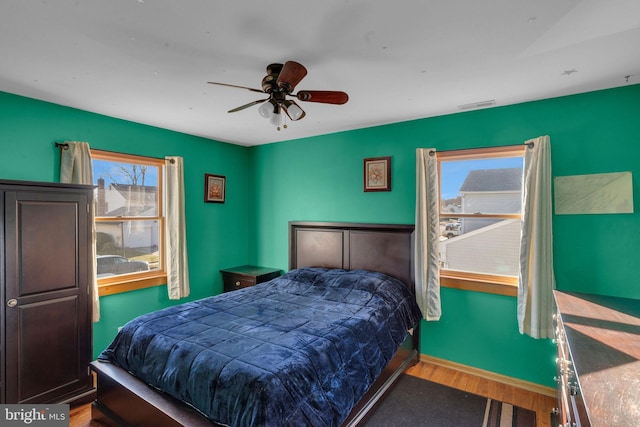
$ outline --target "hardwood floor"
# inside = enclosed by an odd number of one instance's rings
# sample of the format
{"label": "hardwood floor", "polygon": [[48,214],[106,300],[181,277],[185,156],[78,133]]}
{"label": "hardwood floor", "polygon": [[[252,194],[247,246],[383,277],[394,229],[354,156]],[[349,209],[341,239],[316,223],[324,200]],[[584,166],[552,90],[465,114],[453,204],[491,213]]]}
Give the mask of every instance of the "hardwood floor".
{"label": "hardwood floor", "polygon": [[[555,398],[486,378],[435,364],[423,361],[408,369],[408,374],[472,393],[508,403],[535,411],[537,420],[537,427],[550,427],[550,419],[549,414],[553,407],[557,406]],[[90,404],[70,409],[70,427],[101,427],[101,424],[91,421]]]}
{"label": "hardwood floor", "polygon": [[90,408],[91,404],[85,404],[70,409],[70,427],[87,427],[89,426],[96,427],[99,425],[97,423],[91,422],[91,410]]}
{"label": "hardwood floor", "polygon": [[550,427],[550,413],[553,408],[558,406],[555,398],[518,387],[457,370],[423,361],[408,369],[407,374],[411,375],[475,394],[532,410],[536,412],[537,427]]}

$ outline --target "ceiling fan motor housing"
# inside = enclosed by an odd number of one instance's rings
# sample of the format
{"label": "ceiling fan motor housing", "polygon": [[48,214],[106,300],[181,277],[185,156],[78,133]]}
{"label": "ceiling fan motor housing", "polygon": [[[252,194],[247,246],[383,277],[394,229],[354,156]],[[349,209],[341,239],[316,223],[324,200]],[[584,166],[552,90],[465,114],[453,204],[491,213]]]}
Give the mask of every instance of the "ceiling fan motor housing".
{"label": "ceiling fan motor housing", "polygon": [[273,74],[278,75],[282,69],[283,65],[284,64],[278,63],[272,63],[266,67],[266,70],[267,74]]}
{"label": "ceiling fan motor housing", "polygon": [[263,78],[262,83],[262,88],[264,92],[269,93],[273,92],[274,90],[278,88],[277,84],[276,84],[278,76],[284,64],[274,63],[267,66],[266,69],[267,75]]}

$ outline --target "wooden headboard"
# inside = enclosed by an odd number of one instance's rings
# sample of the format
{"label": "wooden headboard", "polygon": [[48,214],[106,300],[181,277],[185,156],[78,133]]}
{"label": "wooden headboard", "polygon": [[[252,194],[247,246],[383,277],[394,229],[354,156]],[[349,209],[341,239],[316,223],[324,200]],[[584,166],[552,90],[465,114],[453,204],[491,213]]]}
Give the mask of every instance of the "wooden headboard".
{"label": "wooden headboard", "polygon": [[289,223],[289,269],[305,267],[317,267],[351,269],[361,269],[381,272],[399,279],[414,293],[414,274],[413,249],[414,225],[319,222],[310,222],[294,221]]}

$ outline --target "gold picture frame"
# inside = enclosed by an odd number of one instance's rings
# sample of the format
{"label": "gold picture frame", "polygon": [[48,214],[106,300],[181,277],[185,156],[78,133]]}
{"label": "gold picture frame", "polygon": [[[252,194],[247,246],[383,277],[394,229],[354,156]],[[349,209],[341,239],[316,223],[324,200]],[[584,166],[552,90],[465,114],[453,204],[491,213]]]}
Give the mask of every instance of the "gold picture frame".
{"label": "gold picture frame", "polygon": [[367,192],[391,191],[391,156],[384,156],[386,157],[365,158],[363,163],[364,181],[364,191]]}

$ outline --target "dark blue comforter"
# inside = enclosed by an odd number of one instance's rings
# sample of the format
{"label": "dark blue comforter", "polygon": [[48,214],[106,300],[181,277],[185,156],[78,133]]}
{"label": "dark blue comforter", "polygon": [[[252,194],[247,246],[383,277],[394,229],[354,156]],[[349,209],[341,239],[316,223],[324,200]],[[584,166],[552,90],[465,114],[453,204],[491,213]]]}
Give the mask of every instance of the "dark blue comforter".
{"label": "dark blue comforter", "polygon": [[306,268],[291,271],[277,279],[248,288],[168,308],[138,317],[125,325],[99,359],[116,364],[147,383],[193,406],[215,422],[232,426],[338,426],[387,364],[411,327],[419,321],[420,313],[414,299],[401,282],[383,274],[357,270],[350,271]]}

